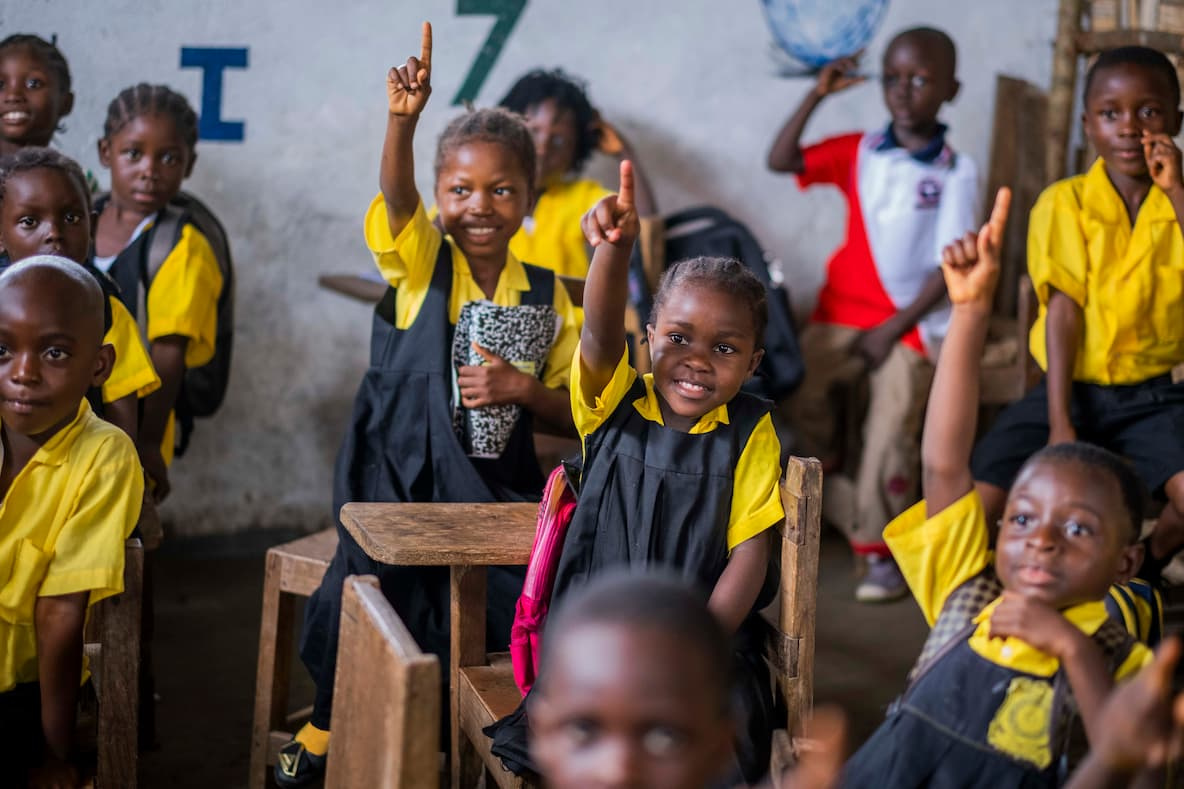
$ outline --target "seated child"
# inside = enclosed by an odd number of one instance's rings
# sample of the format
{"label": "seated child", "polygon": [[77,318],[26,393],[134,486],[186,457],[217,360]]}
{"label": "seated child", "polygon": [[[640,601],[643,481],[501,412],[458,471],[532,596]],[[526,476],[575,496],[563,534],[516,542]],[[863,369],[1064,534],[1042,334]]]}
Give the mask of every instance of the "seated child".
{"label": "seated child", "polygon": [[855,553],[868,557],[867,574],[855,591],[856,600],[871,602],[902,598],[908,591],[880,535],[885,525],[916,499],[919,430],[936,353],[948,320],[939,263],[940,246],[976,226],[979,212],[978,170],[972,160],[946,143],[947,127],[938,121],[938,111],[958,94],[955,45],[945,33],[931,28],[915,28],[896,34],[885,51],[882,67],[883,98],[892,120],[883,131],[840,135],[802,149],[799,142],[805,125],[823,98],[859,83],[856,58],[843,58],[824,67],[816,84],[778,134],[767,159],[771,170],[796,173],[801,188],[820,183],[838,185],[848,201],[847,238],[828,263],[826,280],[810,323],[800,338],[807,376],[787,406],[798,454],[819,456],[829,468],[839,462],[834,388],[866,378],[870,399],[865,417],[852,514],[836,525],[843,529]]}
{"label": "seated child", "polygon": [[178,241],[149,282],[143,281],[144,248],[157,215],[177,194],[196,161],[197,115],[183,96],[164,85],[139,84],[124,90],[109,104],[103,137],[98,142],[100,163],[111,172],[111,193],[100,202],[95,238],[95,265],[121,283],[121,297],[131,314],[144,320],[152,363],[160,378],[162,386],[144,399],[137,445],[157,503],[169,494],[168,468],[174,453],[176,421],[174,410],[186,369],[206,364],[213,357],[217,332],[217,307],[224,280],[211,244],[192,223],[185,223]]}
{"label": "seated child", "polygon": [[1023,462],[1041,447],[1080,439],[1106,447],[1128,458],[1151,493],[1167,502],[1150,545],[1149,562],[1164,563],[1184,541],[1184,387],[1173,382],[1172,367],[1184,361],[1184,276],[1184,240],[1180,223],[1184,216],[1184,183],[1181,176],[1181,153],[1171,138],[1181,130],[1180,90],[1176,69],[1162,53],[1142,47],[1123,47],[1100,54],[1085,79],[1083,130],[1100,156],[1086,174],[1064,179],[1045,189],[1031,212],[1028,241],[1028,268],[1041,307],[1030,335],[1030,351],[1047,375],[1025,398],[1004,411],[974,451],[972,466],[990,523],[1001,511],[1006,493]]}
{"label": "seated child", "polygon": [[988,225],[945,249],[943,264],[953,315],[938,363],[924,428],[922,452],[924,500],[890,523],[883,534],[932,630],[906,689],[880,727],[846,765],[844,787],[1031,787],[1060,785],[1066,777],[1075,708],[1092,743],[1098,741],[1099,710],[1114,681],[1126,677],[1151,660],[1151,652],[1108,618],[1103,601],[1110,585],[1130,578],[1142,553],[1137,543],[1144,499],[1136,476],[1121,459],[1098,447],[1077,442],[1046,448],[1027,461],[1009,492],[992,557],[983,503],[974,487],[969,461],[978,407],[979,369],[999,267],[998,256],[1010,195],[1002,189]]}
{"label": "seated child", "polygon": [[53,149],[28,147],[0,160],[0,267],[39,254],[59,255],[84,266],[103,288],[107,299],[107,332],[103,340],[115,350],[115,361],[110,375],[102,386],[100,397],[92,399],[92,404],[101,416],[119,427],[134,440],[137,436],[140,400],[160,387],[160,380],[152,366],[135,321],[119,298],[118,289],[108,277],[90,264],[91,226],[91,200],[84,173],[75,162]]}
{"label": "seated child", "polygon": [[530,695],[531,753],[547,786],[559,789],[595,786],[634,786],[700,789],[721,776],[730,759],[734,724],[730,706],[731,651],[726,633],[695,590],[671,579],[618,571],[603,574],[569,596],[548,623],[546,644],[542,655],[540,681]]}
{"label": "seated child", "polygon": [[123,590],[124,542],[138,520],[144,479],[132,441],[119,429],[95,417],[85,399],[88,388],[101,386],[113,366],[113,348],[103,343],[103,293],[93,277],[71,260],[39,255],[12,266],[0,274],[0,441],[3,447],[0,481],[0,652],[0,785],[77,785],[70,761],[79,685],[84,678],[82,638],[87,606]]}
{"label": "seated child", "polygon": [[[585,289],[585,320],[577,359],[572,361],[571,410],[584,447],[578,502],[560,552],[552,594],[553,605],[561,605],[565,595],[604,571],[619,567],[666,568],[694,585],[729,635],[735,635],[736,691],[739,697],[737,752],[746,781],[757,780],[768,768],[772,694],[758,639],[747,625],[766,577],[769,554],[768,530],[784,517],[780,495],[780,447],[770,416],[771,404],[739,390],[760,363],[767,309],[765,286],[738,260],[701,257],[677,263],[664,274],[647,330],[654,372],[641,377],[628,364],[623,323],[627,291],[626,272],[639,224],[633,201],[633,174],[629,161],[621,163],[621,194],[605,198],[584,217],[584,233],[595,250]],[[516,773],[532,771],[526,745],[527,727],[522,707],[486,730],[494,740],[493,751]]]}
{"label": "seated child", "polygon": [[583,214],[611,192],[597,182],[579,175],[593,151],[634,162],[637,188],[637,209],[643,220],[657,214],[656,203],[631,148],[617,130],[606,122],[591,104],[581,83],[559,69],[548,71],[537,68],[520,78],[501,101],[499,105],[524,116],[536,148],[537,172],[534,187],[535,199],[528,215],[510,243],[511,250],[519,259],[537,261],[561,275],[582,278],[587,275],[589,251],[579,225]]}
{"label": "seated child", "polygon": [[[437,148],[435,194],[444,233],[428,219],[414,180],[413,134],[430,92],[431,28],[425,22],[421,55],[390,71],[387,78],[388,120],[380,171],[381,194],[372,201],[364,222],[366,241],[390,289],[377,308],[371,343],[371,365],[358,390],[351,424],[338,455],[334,477],[333,512],[349,501],[483,502],[538,500],[544,480],[533,448],[532,425],[534,418],[571,431],[567,378],[579,332],[574,307],[554,272],[518,261],[508,247],[530,205],[535,161],[530,135],[519,117],[502,109],[473,111],[453,120],[442,132]],[[373,561],[338,522],[339,547],[318,590],[309,598],[300,651],[317,687],[312,719],[281,752],[275,780],[282,786],[300,786],[322,772],[328,747],[342,582],[348,574],[374,574],[421,649],[448,658],[448,568],[395,567]],[[503,309],[501,316],[549,314],[547,326],[533,329],[544,358],[527,372],[474,343],[485,364],[454,363],[454,328],[460,316],[486,300]],[[505,449],[496,457],[471,457],[454,424],[454,405],[466,418],[490,406],[519,405]],[[495,567],[490,573],[488,630],[491,645],[504,650],[524,573]]]}

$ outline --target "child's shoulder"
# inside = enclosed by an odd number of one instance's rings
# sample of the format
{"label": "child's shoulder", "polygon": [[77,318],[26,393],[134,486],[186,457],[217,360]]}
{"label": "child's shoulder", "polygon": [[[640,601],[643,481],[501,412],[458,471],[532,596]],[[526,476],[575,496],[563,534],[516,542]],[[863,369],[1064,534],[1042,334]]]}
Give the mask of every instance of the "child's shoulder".
{"label": "child's shoulder", "polygon": [[132,473],[139,473],[139,462],[134,442],[123,430],[101,418],[86,406],[85,413],[80,417],[75,434],[69,437],[69,444],[65,458],[65,463],[84,463],[89,466],[102,467],[118,473],[121,468]]}

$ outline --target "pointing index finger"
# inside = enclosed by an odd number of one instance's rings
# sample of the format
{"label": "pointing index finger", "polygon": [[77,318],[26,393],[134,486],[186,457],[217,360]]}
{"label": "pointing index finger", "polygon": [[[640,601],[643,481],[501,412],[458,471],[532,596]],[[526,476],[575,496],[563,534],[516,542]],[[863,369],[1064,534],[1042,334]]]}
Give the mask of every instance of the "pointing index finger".
{"label": "pointing index finger", "polygon": [[994,204],[988,223],[996,242],[1000,241],[1005,228],[1011,200],[1011,190],[1007,187],[1001,187],[997,193]]}
{"label": "pointing index finger", "polygon": [[620,164],[620,184],[617,201],[617,205],[620,212],[633,210],[634,206],[634,180],[633,167],[631,161],[627,160],[623,160]]}
{"label": "pointing index finger", "polygon": [[424,21],[422,28],[421,51],[420,61],[425,68],[430,68],[432,49],[432,29],[430,21]]}

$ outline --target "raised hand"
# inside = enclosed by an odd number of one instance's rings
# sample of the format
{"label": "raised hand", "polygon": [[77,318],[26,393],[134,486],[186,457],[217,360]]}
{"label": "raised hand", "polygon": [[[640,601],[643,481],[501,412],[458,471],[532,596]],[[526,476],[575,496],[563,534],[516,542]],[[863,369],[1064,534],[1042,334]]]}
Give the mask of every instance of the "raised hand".
{"label": "raised hand", "polygon": [[391,68],[387,76],[387,88],[389,111],[392,115],[405,116],[418,116],[425,107],[431,91],[430,82],[432,43],[432,32],[431,23],[424,21],[422,30],[421,53],[419,59],[414,56],[409,57],[404,65]]}
{"label": "raised hand", "polygon": [[848,88],[866,81],[867,78],[856,73],[862,52],[854,55],[837,59],[823,66],[819,73],[814,92],[820,98],[842,91]]}
{"label": "raised hand", "polygon": [[1182,180],[1181,151],[1169,135],[1162,133],[1154,133],[1144,130],[1142,137],[1142,143],[1149,172],[1155,184],[1168,193],[1184,189],[1184,180]]}
{"label": "raised hand", "polygon": [[1146,765],[1156,767],[1178,757],[1184,749],[1184,695],[1173,697],[1173,675],[1181,654],[1181,645],[1178,638],[1172,637],[1163,642],[1156,651],[1154,662],[1143,668],[1134,678],[1115,689],[1108,698],[1101,714],[1106,723],[1101,740],[1094,747],[1095,754],[1106,767],[1130,772]]}
{"label": "raised hand", "polygon": [[618,194],[605,197],[586,213],[582,220],[582,228],[589,244],[594,247],[606,242],[615,247],[631,248],[639,233],[640,225],[634,202],[634,176],[632,164],[628,159],[620,162],[620,186]]}
{"label": "raised hand", "polygon": [[993,297],[1000,270],[1000,251],[1011,199],[1011,192],[1006,186],[998,190],[990,218],[977,234],[970,232],[946,246],[942,252],[942,268],[950,301],[954,304],[977,304],[989,307]]}

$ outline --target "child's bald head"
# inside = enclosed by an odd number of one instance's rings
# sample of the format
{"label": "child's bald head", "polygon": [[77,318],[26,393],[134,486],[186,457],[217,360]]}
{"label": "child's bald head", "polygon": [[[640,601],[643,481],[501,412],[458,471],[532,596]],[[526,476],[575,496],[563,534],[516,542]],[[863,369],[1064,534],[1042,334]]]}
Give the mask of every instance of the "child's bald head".
{"label": "child's bald head", "polygon": [[100,346],[105,332],[104,293],[95,278],[76,263],[66,258],[50,255],[37,255],[12,264],[0,274],[0,298],[10,298],[9,293],[14,291],[21,294],[21,299],[35,303],[40,309],[54,312],[56,316],[73,315],[81,334],[78,339],[87,345]]}

